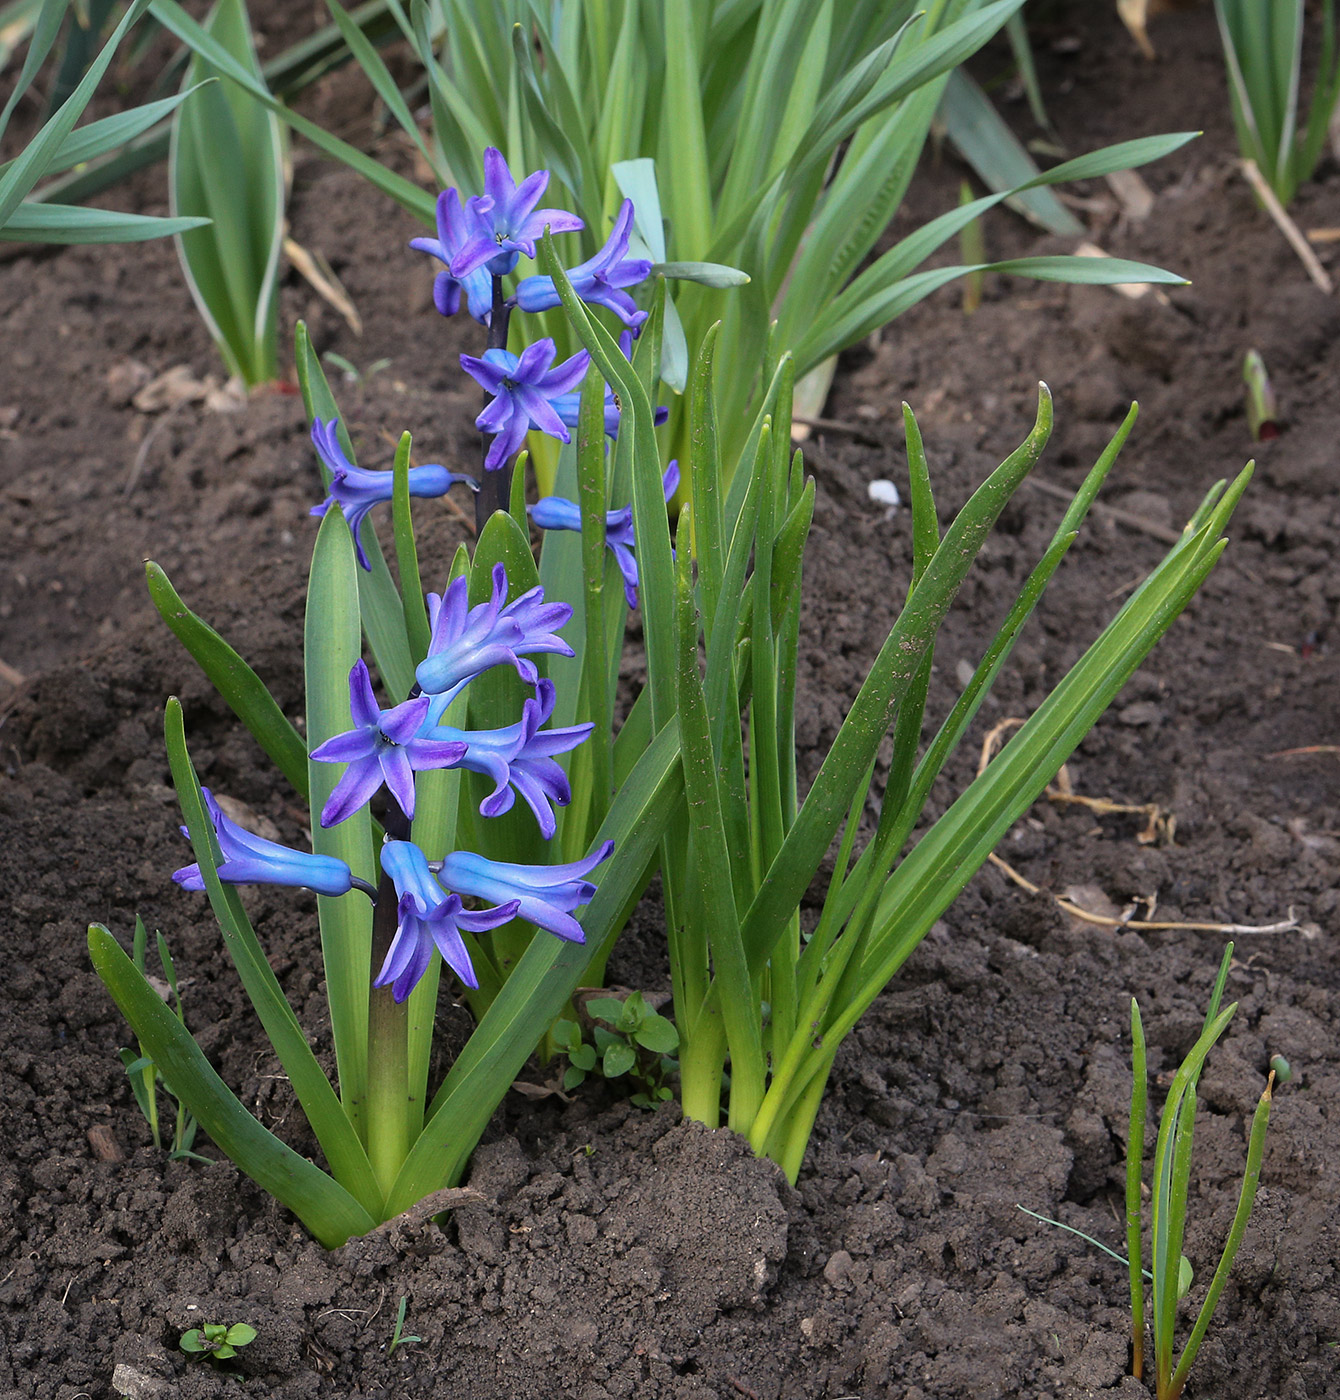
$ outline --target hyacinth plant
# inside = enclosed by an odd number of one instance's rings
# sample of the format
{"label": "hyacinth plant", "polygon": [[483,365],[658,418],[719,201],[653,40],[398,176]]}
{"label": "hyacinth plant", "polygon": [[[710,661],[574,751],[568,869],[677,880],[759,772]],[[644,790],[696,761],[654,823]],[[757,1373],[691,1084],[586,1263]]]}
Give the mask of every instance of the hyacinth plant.
{"label": "hyacinth plant", "polygon": [[[1177,281],[1161,269],[1118,259],[1056,255],[928,268],[925,262],[973,221],[1006,199],[1026,200],[1061,182],[1092,178],[1154,160],[1191,138],[1186,134],[1131,142],[1036,173],[1025,159],[1019,178],[916,229],[868,261],[899,208],[954,71],[1017,14],[1024,0],[849,0],[715,0],[647,6],[639,0],[502,0],[483,6],[452,0],[433,5],[386,2],[423,68],[433,121],[427,134],[384,61],[337,0],[326,5],[383,103],[441,185],[460,188],[463,198],[493,195],[479,174],[478,151],[495,146],[518,168],[547,167],[553,174],[551,197],[580,216],[584,229],[553,227],[566,266],[597,259],[626,199],[637,209],[629,250],[678,288],[665,304],[657,370],[669,390],[669,457],[689,457],[687,386],[691,354],[719,318],[722,371],[715,382],[725,471],[738,461],[771,381],[758,368],[788,350],[811,413],[820,405],[837,355],[958,276],[989,271],[1048,280],[1113,283]],[[438,232],[436,241],[451,248],[451,214],[413,183],[290,110],[173,0],[153,0],[156,18],[222,76]],[[551,298],[517,332],[513,350],[521,354],[529,340],[553,339],[562,359],[581,347]],[[558,467],[551,440],[536,432],[529,443],[541,491],[553,491]],[[487,287],[476,276],[469,312],[487,321]]]}
{"label": "hyacinth plant", "polygon": [[[661,460],[655,403],[665,321],[664,280],[653,281],[645,317],[620,300],[651,267],[619,254],[564,270],[550,229],[578,216],[542,206],[547,172],[516,178],[498,151],[486,152],[484,195],[445,191],[439,256],[438,309],[489,305],[487,348],[460,361],[488,398],[477,422],[487,440],[477,473],[413,465],[406,433],[389,472],[359,469],[332,395],[300,326],[297,364],[326,489],[308,589],[305,740],[236,652],[183,604],[160,569],[148,568],[157,607],[313,811],[311,853],[278,848],[236,827],[194,777],[178,702],[168,703],[168,751],[196,858],[177,881],[207,891],[243,980],[325,1154],[330,1175],[293,1153],[246,1114],[105,929],[90,930],[93,959],[162,1075],[219,1145],[332,1244],[457,1181],[488,1117],[579,984],[598,985],[608,951],[653,873],[662,872],[684,1111],[713,1126],[723,1117],[795,1178],[835,1053],[848,1032],[1011,824],[1036,797],[1209,572],[1248,474],[1211,492],[1174,549],[1009,745],[900,862],[935,778],[960,739],[1081,522],[1134,421],[1134,409],[1080,490],[961,698],[918,760],[935,634],[990,528],[1043,450],[1051,425],[1051,398],[1041,385],[1035,428],[941,533],[916,420],[906,411],[915,561],[907,602],[807,794],[799,793],[794,736],[801,567],[815,493],[789,443],[795,359],[781,353],[759,367],[769,385],[735,462],[725,460],[713,386],[716,329],[703,341],[689,388],[692,506],[680,513],[674,550],[667,507],[680,467]],[[316,890],[340,1092],[322,1074],[248,925],[235,885],[262,880]],[[473,487],[479,532],[472,558],[459,549],[442,594],[422,594],[410,502]],[[444,963],[480,1024],[430,1101],[427,1055]],[[512,320],[557,299],[582,349],[559,363],[552,341],[508,349]],[[523,439],[537,428],[563,443],[557,492],[526,508]],[[625,622],[634,601],[641,608],[647,682],[619,723],[614,722]],[[893,760],[873,840],[855,852],[880,745],[892,732]],[[835,839],[838,861],[817,929],[801,929],[800,900]],[[399,586],[385,563],[372,511],[389,501]],[[540,264],[509,292],[504,281],[532,253]],[[538,567],[525,524],[544,530]]]}

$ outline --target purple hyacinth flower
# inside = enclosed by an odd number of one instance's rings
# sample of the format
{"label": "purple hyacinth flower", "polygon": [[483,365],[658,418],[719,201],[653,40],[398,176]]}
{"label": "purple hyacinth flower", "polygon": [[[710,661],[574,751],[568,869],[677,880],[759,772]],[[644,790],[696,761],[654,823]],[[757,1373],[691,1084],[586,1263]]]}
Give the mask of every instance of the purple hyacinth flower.
{"label": "purple hyacinth flower", "polygon": [[[307,888],[321,894],[336,896],[348,893],[355,885],[349,865],[337,858],[304,852],[266,840],[242,829],[225,816],[208,788],[202,788],[202,794],[224,858],[216,869],[220,879],[231,884],[269,884]],[[184,889],[201,892],[205,886],[199,863],[176,870],[171,878]],[[182,834],[189,836],[189,830],[183,825]]]}
{"label": "purple hyacinth flower", "polygon": [[394,884],[398,898],[398,926],[382,967],[373,985],[377,987],[391,986],[395,1002],[403,1002],[428,969],[434,947],[466,986],[476,988],[479,982],[459,931],[485,932],[512,920],[520,907],[515,899],[493,909],[466,911],[460,896],[444,891],[433,876],[423,852],[411,842],[395,841],[383,844],[380,857],[383,869]]}
{"label": "purple hyacinth flower", "polygon": [[422,237],[411,240],[409,247],[437,257],[449,269],[438,274],[434,283],[434,304],[443,316],[453,315],[459,310],[462,289],[466,295],[470,315],[484,326],[490,324],[492,307],[492,279],[482,266],[459,277],[450,271],[450,265],[473,235],[485,231],[476,214],[462,207],[456,188],[448,188],[439,195],[436,207],[437,238]]}
{"label": "purple hyacinth flower", "polygon": [[[637,606],[638,569],[633,551],[635,546],[631,506],[607,512],[605,543],[612,552],[624,581],[626,600],[630,609]],[[567,498],[549,495],[527,508],[531,518],[541,529],[555,529],[581,532],[581,517],[579,504]],[[677,461],[672,459],[663,476],[663,491],[667,504],[678,488],[680,477]]]}
{"label": "purple hyacinth flower", "polygon": [[564,753],[584,742],[595,726],[591,723],[540,731],[554,711],[557,690],[551,681],[539,679],[537,696],[525,700],[522,719],[518,723],[493,730],[469,731],[441,725],[430,731],[433,739],[459,741],[468,747],[458,766],[490,777],[496,784],[495,791],[482,802],[479,809],[485,818],[503,814],[514,806],[513,788],[522,795],[534,813],[544,839],[553,838],[557,827],[552,805],[565,806],[572,800],[568,778],[553,756]]}
{"label": "purple hyacinth flower", "polygon": [[463,576],[452,581],[443,597],[430,593],[427,597],[431,633],[427,657],[416,669],[416,678],[423,691],[432,698],[427,724],[436,726],[445,710],[475,675],[499,664],[512,664],[526,683],[536,684],[540,676],[526,656],[539,653],[575,654],[555,632],[573,615],[570,604],[545,602],[542,585],[531,589],[504,607],[509,585],[504,564],[498,562],[492,570],[493,594],[489,601],[468,608],[468,582]]}
{"label": "purple hyacinth flower", "polygon": [[549,183],[549,171],[534,172],[517,185],[501,152],[489,146],[484,153],[485,193],[468,200],[467,211],[474,223],[469,235],[451,261],[450,274],[461,281],[477,268],[486,268],[493,275],[506,275],[515,267],[518,252],[535,258],[534,241],[548,228],[555,234],[583,229],[583,220],[565,210],[534,208]]}
{"label": "purple hyacinth flower", "polygon": [[323,828],[342,822],[370,800],[384,782],[406,816],[413,818],[415,801],[414,772],[454,766],[465,754],[465,745],[459,742],[443,742],[419,736],[431,703],[429,696],[421,695],[383,712],[376,702],[366,664],[360,658],[349,674],[350,706],[356,728],[330,738],[311,753],[313,760],[324,762],[342,762],[348,765],[321,811],[320,822]]}
{"label": "purple hyacinth flower", "polygon": [[[613,311],[630,328],[640,327],[649,314],[639,309],[624,289],[641,283],[649,275],[652,265],[648,258],[628,258],[629,237],[633,226],[634,205],[625,199],[607,242],[591,259],[567,271],[567,277],[578,297],[585,302],[604,306]],[[518,283],[514,296],[517,305],[526,312],[538,312],[558,307],[560,299],[552,278],[535,274]]]}
{"label": "purple hyacinth flower", "polygon": [[[309,512],[312,516],[323,517],[332,506],[337,506],[343,511],[354,539],[360,567],[370,571],[371,565],[360,538],[361,522],[374,505],[392,500],[395,472],[388,470],[371,471],[358,468],[348,461],[338,438],[338,418],[323,423],[318,417],[312,423],[311,436],[319,456],[331,474],[328,497]],[[414,497],[433,498],[443,495],[454,484],[475,483],[470,475],[454,473],[439,464],[428,464],[409,469],[409,494]]]}
{"label": "purple hyacinth flower", "polygon": [[591,856],[569,864],[531,866],[493,861],[469,851],[450,852],[442,864],[440,879],[444,885],[462,894],[495,901],[517,901],[520,917],[568,941],[585,942],[583,930],[570,911],[592,899],[597,887],[584,877],[612,854],[613,841],[605,841]]}
{"label": "purple hyacinth flower", "polygon": [[486,471],[500,469],[521,447],[531,426],[569,443],[570,432],[548,400],[573,390],[586,374],[590,354],[583,350],[551,370],[557,349],[553,340],[547,337],[526,348],[520,357],[504,349],[488,349],[482,358],[463,354],[460,358],[461,366],[488,392],[495,396],[475,421],[478,428],[494,437],[485,460]]}

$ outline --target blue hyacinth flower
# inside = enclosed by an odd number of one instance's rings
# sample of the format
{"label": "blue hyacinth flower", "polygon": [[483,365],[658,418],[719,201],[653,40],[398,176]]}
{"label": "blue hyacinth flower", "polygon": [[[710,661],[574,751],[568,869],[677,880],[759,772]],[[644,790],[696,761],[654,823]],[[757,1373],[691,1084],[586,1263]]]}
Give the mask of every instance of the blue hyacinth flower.
{"label": "blue hyacinth flower", "polygon": [[[629,237],[633,227],[634,207],[630,200],[624,200],[607,243],[591,259],[567,271],[566,275],[578,297],[584,302],[603,306],[611,310],[630,328],[637,328],[647,319],[648,313],[639,309],[624,289],[641,283],[649,275],[652,264],[648,258],[628,258]],[[536,274],[521,280],[514,294],[515,303],[525,312],[539,312],[559,307],[560,299],[552,278]]]}
{"label": "blue hyacinth flower", "polygon": [[[322,518],[333,505],[343,511],[354,539],[360,566],[370,572],[371,565],[360,538],[361,522],[374,505],[392,500],[395,472],[388,470],[371,471],[358,468],[348,461],[339,440],[337,417],[323,423],[318,417],[312,424],[311,437],[318,454],[331,474],[328,497],[308,513]],[[476,484],[470,475],[451,472],[442,465],[428,464],[408,469],[409,493],[412,497],[433,498],[441,496],[454,484]]]}
{"label": "blue hyacinth flower", "polygon": [[466,752],[462,742],[443,742],[419,735],[432,701],[425,694],[384,711],[377,704],[366,664],[360,658],[349,674],[350,707],[356,728],[330,738],[313,751],[310,757],[319,762],[342,762],[348,765],[323,807],[319,820],[322,828],[341,823],[368,802],[384,782],[407,818],[413,818],[415,803],[414,772],[455,766]]}
{"label": "blue hyacinth flower", "polygon": [[[633,551],[635,546],[631,505],[606,513],[605,543],[614,556],[624,582],[626,600],[630,609],[637,606],[638,569]],[[581,512],[577,503],[565,497],[545,496],[527,509],[530,517],[539,528],[581,532]],[[672,460],[663,475],[663,491],[667,504],[678,489],[680,477],[677,461]]]}
{"label": "blue hyacinth flower", "polygon": [[433,739],[461,742],[467,749],[456,765],[487,776],[495,782],[495,789],[478,808],[485,818],[503,814],[514,806],[514,787],[532,809],[545,840],[553,837],[557,828],[553,805],[566,806],[572,798],[568,778],[553,756],[572,750],[587,739],[595,726],[591,723],[542,731],[556,704],[556,689],[551,681],[540,679],[537,697],[525,700],[522,719],[516,724],[486,731],[461,730],[441,725],[430,730]]}
{"label": "blue hyacinth flower", "polygon": [[410,248],[433,255],[448,267],[435,278],[433,294],[436,308],[443,316],[453,315],[459,310],[462,289],[466,295],[469,314],[484,326],[490,324],[492,307],[492,278],[482,266],[460,277],[451,274],[450,265],[473,234],[480,230],[478,218],[463,209],[457,189],[449,188],[439,195],[436,207],[437,238],[421,237],[410,241]]}
{"label": "blue hyacinth flower", "polygon": [[493,909],[466,911],[459,896],[444,890],[433,875],[422,850],[411,842],[394,841],[383,844],[380,857],[383,870],[394,884],[398,899],[398,926],[383,964],[373,986],[391,986],[395,1002],[403,1002],[427,971],[434,947],[465,985],[475,989],[479,983],[459,930],[475,933],[492,930],[516,917],[520,902],[513,900]]}
{"label": "blue hyacinth flower", "polygon": [[583,350],[551,370],[557,347],[552,339],[546,338],[531,344],[519,357],[504,349],[488,349],[482,357],[460,355],[460,364],[493,398],[475,421],[480,430],[494,437],[484,462],[486,470],[499,470],[522,446],[527,432],[533,427],[569,443],[570,431],[548,401],[573,390],[586,374],[590,354]]}
{"label": "blue hyacinth flower", "polygon": [[597,887],[585,877],[612,853],[613,841],[606,841],[591,855],[574,863],[545,866],[532,866],[493,861],[469,851],[451,852],[442,863],[439,877],[443,885],[459,893],[498,903],[516,900],[519,916],[567,941],[585,942],[583,930],[570,911],[592,899]]}
{"label": "blue hyacinth flower", "polygon": [[515,268],[518,253],[535,258],[534,242],[548,228],[555,234],[583,229],[584,221],[566,210],[534,208],[549,183],[549,171],[535,171],[517,185],[501,152],[489,146],[484,153],[484,195],[471,198],[466,205],[472,228],[452,261],[449,272],[460,281],[477,268],[485,268],[492,275],[504,276]]}
{"label": "blue hyacinth flower", "polygon": [[549,653],[573,656],[572,648],[555,633],[573,615],[571,606],[562,602],[545,603],[542,585],[534,587],[504,607],[509,585],[504,564],[496,563],[492,570],[493,593],[489,600],[469,609],[467,580],[463,577],[452,580],[444,596],[428,593],[427,600],[431,632],[427,658],[416,668],[416,678],[423,691],[433,698],[427,723],[437,725],[445,708],[474,676],[496,665],[512,664],[525,682],[535,685],[539,678],[534,664],[525,659],[530,654]]}
{"label": "blue hyacinth flower", "polygon": [[[208,788],[202,788],[202,794],[224,858],[216,869],[220,880],[233,884],[268,884],[307,888],[321,894],[336,896],[348,893],[356,884],[348,864],[334,857],[307,853],[266,840],[242,829],[225,816]],[[171,878],[184,889],[201,892],[205,886],[199,863],[176,870]],[[189,836],[188,828],[182,826],[182,834]]]}

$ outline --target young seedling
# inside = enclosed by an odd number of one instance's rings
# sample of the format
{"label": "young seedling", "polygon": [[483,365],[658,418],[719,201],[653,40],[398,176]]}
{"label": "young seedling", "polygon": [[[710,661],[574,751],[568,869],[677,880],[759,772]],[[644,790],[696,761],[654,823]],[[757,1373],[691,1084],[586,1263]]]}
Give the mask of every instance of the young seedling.
{"label": "young seedling", "polygon": [[[120,1049],[119,1054],[130,1080],[136,1101],[149,1124],[155,1147],[160,1150],[164,1147],[157,1103],[157,1086],[161,1084],[166,1092],[176,1098],[140,1042],[138,1055],[128,1048]],[[197,1129],[197,1121],[178,1099],[169,1157],[173,1159],[209,1160],[191,1151]],[[165,939],[159,931],[156,935],[157,948],[165,982],[174,1000],[176,1017],[184,1028],[185,1020],[174,964]],[[146,970],[147,931],[141,918],[137,916],[132,948],[132,961],[142,975]]]}
{"label": "young seedling", "polygon": [[403,1330],[407,1307],[407,1296],[402,1296],[399,1301],[396,1322],[388,1348],[388,1356],[393,1355],[399,1345],[422,1342],[422,1337],[415,1335],[404,1335]]}
{"label": "young seedling", "polygon": [[1246,412],[1253,440],[1262,441],[1277,438],[1280,433],[1277,400],[1263,358],[1257,350],[1251,349],[1245,354],[1242,373],[1246,391]]}
{"label": "young seedling", "polygon": [[[1236,1002],[1219,1011],[1233,950],[1231,942],[1224,952],[1202,1034],[1174,1076],[1163,1110],[1155,1151],[1152,1202],[1151,1290],[1156,1400],[1177,1400],[1183,1391],[1190,1368],[1201,1345],[1246,1228],[1258,1185],[1276,1071],[1271,1070],[1251,1124],[1244,1178],[1229,1235],[1190,1337],[1174,1367],[1174,1332],[1178,1302],[1190,1285],[1189,1266],[1182,1255],[1196,1102],[1196,1084],[1207,1055],[1227,1027],[1236,1010]],[[1142,1265],[1141,1179],[1146,1108],[1146,1046],[1138,1004],[1132,998],[1133,1082],[1127,1154],[1127,1195],[1126,1208],[1132,1320],[1132,1373],[1139,1379],[1144,1371],[1144,1273]]]}
{"label": "young seedling", "polygon": [[554,1028],[555,1041],[570,1061],[563,1082],[564,1090],[579,1086],[594,1071],[609,1080],[627,1075],[641,1087],[629,1097],[637,1107],[650,1108],[673,1097],[673,1092],[664,1081],[678,1067],[671,1054],[678,1048],[679,1036],[673,1023],[647,1006],[641,993],[635,990],[624,1000],[612,997],[591,998],[585,1008],[595,1023],[592,1044],[583,1041],[580,1025],[568,1020],[558,1021]]}
{"label": "young seedling", "polygon": [[207,1357],[216,1362],[224,1361],[234,1357],[238,1349],[250,1344],[257,1336],[257,1330],[244,1322],[228,1326],[217,1324],[206,1324],[200,1328],[188,1331],[181,1338],[178,1345],[183,1352],[199,1357]]}

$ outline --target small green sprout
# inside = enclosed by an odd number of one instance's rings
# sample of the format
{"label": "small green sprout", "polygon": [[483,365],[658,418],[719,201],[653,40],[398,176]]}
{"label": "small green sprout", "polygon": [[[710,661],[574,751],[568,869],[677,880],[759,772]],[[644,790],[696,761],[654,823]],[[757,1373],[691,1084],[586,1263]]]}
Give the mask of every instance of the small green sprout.
{"label": "small green sprout", "polygon": [[406,1314],[408,1300],[406,1296],[402,1296],[399,1301],[396,1323],[388,1347],[388,1356],[393,1355],[399,1345],[422,1342],[423,1338],[416,1335],[404,1335],[403,1330]]}
{"label": "small green sprout", "polygon": [[1293,1077],[1293,1070],[1288,1060],[1282,1054],[1274,1054],[1269,1061],[1269,1070],[1274,1074],[1276,1082],[1281,1085],[1290,1082]]}
{"label": "small green sprout", "polygon": [[230,1326],[211,1324],[186,1332],[179,1341],[179,1349],[188,1354],[207,1357],[216,1362],[230,1359],[236,1355],[238,1349],[250,1344],[257,1336],[256,1329],[245,1323],[237,1323]]}
{"label": "small green sprout", "polygon": [[[130,1080],[135,1099],[150,1128],[155,1147],[161,1151],[164,1145],[157,1099],[157,1088],[160,1084],[171,1097],[175,1097],[141,1042],[138,1055],[129,1048],[120,1049],[119,1054]],[[170,1159],[210,1160],[191,1151],[198,1124],[178,1099],[169,1154]],[[165,983],[175,1003],[175,1015],[184,1027],[185,1021],[175,967],[164,936],[156,932],[157,949]],[[146,973],[147,931],[142,919],[137,914],[132,949],[132,962],[141,973]]]}
{"label": "small green sprout", "polygon": [[566,1019],[556,1023],[553,1032],[557,1046],[570,1060],[562,1082],[565,1091],[576,1087],[593,1071],[610,1080],[626,1075],[642,1086],[629,1097],[633,1105],[647,1109],[670,1099],[674,1093],[664,1080],[678,1067],[671,1054],[678,1048],[679,1036],[674,1024],[648,1007],[641,993],[635,990],[622,1000],[614,997],[590,998],[585,1007],[594,1024],[592,1044],[584,1041],[580,1025]]}
{"label": "small green sprout", "polygon": [[1272,440],[1280,435],[1277,400],[1262,356],[1253,348],[1245,354],[1242,373],[1246,391],[1246,411],[1253,441]]}
{"label": "small green sprout", "polygon": [[[1220,1010],[1233,948],[1231,942],[1225,950],[1201,1035],[1172,1080],[1161,1118],[1154,1159],[1151,1273],[1156,1400],[1176,1400],[1182,1393],[1191,1365],[1201,1345],[1247,1226],[1258,1185],[1276,1073],[1271,1070],[1251,1124],[1244,1178],[1229,1235],[1198,1316],[1175,1368],[1173,1357],[1177,1304],[1192,1284],[1190,1266],[1182,1254],[1196,1105],[1196,1084],[1206,1058],[1233,1018],[1237,1003]],[[1132,998],[1133,1082],[1127,1152],[1127,1191],[1126,1210],[1132,1318],[1133,1375],[1142,1377],[1144,1354],[1144,1271],[1142,1267],[1141,1181],[1147,1092],[1145,1039],[1138,1005]]]}
{"label": "small green sprout", "polygon": [[355,364],[335,351],[325,351],[321,358],[328,364],[339,370],[346,384],[356,385],[369,381],[379,373],[390,367],[392,361],[388,358],[380,358],[370,363],[365,370],[360,371]]}

